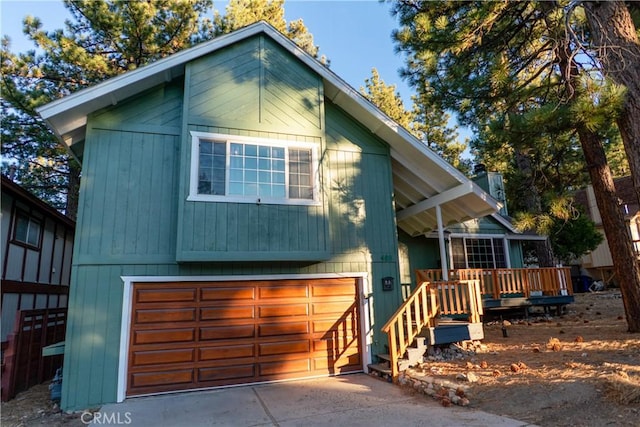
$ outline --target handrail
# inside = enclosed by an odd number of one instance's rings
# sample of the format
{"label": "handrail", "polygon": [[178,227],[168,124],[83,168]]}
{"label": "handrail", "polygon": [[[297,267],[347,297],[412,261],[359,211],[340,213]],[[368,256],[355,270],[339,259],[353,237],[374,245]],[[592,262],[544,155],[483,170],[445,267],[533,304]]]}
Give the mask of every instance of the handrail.
{"label": "handrail", "polygon": [[390,365],[393,379],[398,375],[398,361],[404,354],[407,349],[425,326],[436,327],[436,318],[441,315],[467,315],[470,322],[479,323],[483,312],[480,290],[480,284],[478,280],[470,280],[446,282],[430,282],[418,274],[418,286],[411,294],[382,328],[382,331],[388,334]]}
{"label": "handrail", "polygon": [[[449,280],[479,280],[482,295],[489,296],[494,299],[498,299],[511,296],[521,295],[528,298],[534,295],[573,295],[573,290],[571,284],[570,267],[544,267],[542,268],[520,268],[510,269],[506,268],[492,269],[452,269],[448,271]],[[436,268],[431,270],[418,270],[418,276],[430,281],[442,281],[442,271]]]}
{"label": "handrail", "polygon": [[387,333],[389,346],[390,366],[393,378],[397,377],[398,373],[398,360],[404,355],[405,351],[426,324],[432,326],[438,311],[437,303],[434,292],[429,286],[429,282],[426,281],[419,284],[416,288],[396,311],[382,328],[383,332]]}

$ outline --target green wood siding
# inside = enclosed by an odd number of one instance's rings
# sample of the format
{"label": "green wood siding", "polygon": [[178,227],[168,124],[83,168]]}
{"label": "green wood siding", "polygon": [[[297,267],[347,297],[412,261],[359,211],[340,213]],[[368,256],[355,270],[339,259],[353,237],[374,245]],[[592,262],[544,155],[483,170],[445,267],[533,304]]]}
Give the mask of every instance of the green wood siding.
{"label": "green wood siding", "polygon": [[82,232],[78,234],[74,257],[75,263],[115,263],[168,262],[174,259],[175,249],[176,184],[175,180],[176,172],[177,136],[151,133],[137,133],[113,130],[91,129],[88,134],[81,186],[82,194],[77,226]]}
{"label": "green wood siding", "polygon": [[322,122],[322,112],[323,92],[321,79],[297,59],[270,40],[263,37],[254,37],[192,62],[187,68],[187,103],[186,110],[189,124],[232,127],[238,129],[282,131],[286,129],[288,133],[302,135],[319,135]]}
{"label": "green wood siding", "polygon": [[264,261],[285,260],[316,261],[329,259],[327,212],[324,190],[320,192],[320,204],[316,206],[277,205],[242,203],[224,203],[188,201],[191,146],[189,131],[195,131],[317,143],[320,156],[322,151],[321,125],[323,116],[322,80],[294,57],[271,41],[262,37],[255,37],[197,60],[187,66],[185,98],[185,115],[181,163],[181,179],[176,257],[178,261],[238,261],[247,260]]}
{"label": "green wood siding", "polygon": [[447,230],[451,233],[487,234],[498,234],[503,235],[509,233],[507,229],[490,216],[487,216],[479,219],[467,221],[463,223],[447,226]]}

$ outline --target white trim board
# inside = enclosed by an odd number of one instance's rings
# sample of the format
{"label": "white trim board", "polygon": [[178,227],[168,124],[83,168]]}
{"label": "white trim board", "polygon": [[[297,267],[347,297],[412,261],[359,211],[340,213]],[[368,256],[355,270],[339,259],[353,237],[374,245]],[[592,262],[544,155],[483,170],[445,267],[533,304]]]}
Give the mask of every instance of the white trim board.
{"label": "white trim board", "polygon": [[359,279],[360,321],[360,326],[362,350],[362,368],[366,373],[366,367],[372,360],[371,349],[373,334],[369,317],[370,309],[369,299],[371,294],[369,273],[363,272],[353,272],[351,273],[332,273],[298,274],[252,275],[226,275],[204,276],[121,276],[123,283],[123,296],[117,381],[117,402],[121,404],[126,398],[127,370],[128,365],[131,313],[131,309],[133,297],[133,283],[194,282],[241,281],[267,281],[291,279],[295,280],[314,279],[347,278]]}

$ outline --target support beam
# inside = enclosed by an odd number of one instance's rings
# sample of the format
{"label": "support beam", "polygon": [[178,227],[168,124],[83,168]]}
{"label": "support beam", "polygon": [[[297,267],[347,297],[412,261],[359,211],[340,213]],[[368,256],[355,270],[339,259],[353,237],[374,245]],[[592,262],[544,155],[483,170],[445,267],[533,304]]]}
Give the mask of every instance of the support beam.
{"label": "support beam", "polygon": [[469,182],[457,186],[438,194],[428,198],[397,213],[397,219],[400,221],[408,217],[446,203],[474,192],[473,184]]}
{"label": "support beam", "polygon": [[445,243],[444,236],[444,229],[443,225],[441,209],[440,205],[435,205],[437,223],[438,235],[439,247],[441,262],[442,277],[443,281],[448,281],[448,268],[447,263]]}

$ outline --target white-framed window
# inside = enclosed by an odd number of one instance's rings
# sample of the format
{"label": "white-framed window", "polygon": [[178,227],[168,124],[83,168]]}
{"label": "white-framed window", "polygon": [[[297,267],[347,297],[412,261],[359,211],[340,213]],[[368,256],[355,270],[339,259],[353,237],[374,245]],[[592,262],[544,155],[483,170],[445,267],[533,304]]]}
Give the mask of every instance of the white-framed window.
{"label": "white-framed window", "polygon": [[40,247],[41,235],[41,221],[22,211],[17,211],[15,218],[13,241],[18,242],[31,247],[38,248]]}
{"label": "white-framed window", "polygon": [[252,203],[310,205],[319,203],[317,171],[318,167],[317,144],[310,143],[197,132],[192,131],[191,167],[189,200],[198,201],[214,201]]}
{"label": "white-framed window", "polygon": [[503,268],[507,268],[507,262],[504,242],[503,238],[451,238],[451,252],[454,269],[477,268],[484,269]]}

